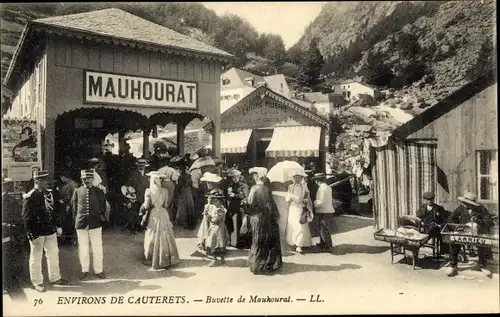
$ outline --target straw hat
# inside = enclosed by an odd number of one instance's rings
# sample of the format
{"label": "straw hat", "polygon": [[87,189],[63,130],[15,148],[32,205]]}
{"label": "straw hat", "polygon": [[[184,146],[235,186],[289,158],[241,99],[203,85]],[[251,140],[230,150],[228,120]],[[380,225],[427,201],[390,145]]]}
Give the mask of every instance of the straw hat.
{"label": "straw hat", "polygon": [[165,178],[168,176],[164,173],[159,171],[152,171],[148,173],[147,172],[146,176],[153,177]]}
{"label": "straw hat", "polygon": [[306,171],[301,170],[297,170],[293,172],[292,176],[296,176],[307,177],[309,176],[304,172]]}
{"label": "straw hat", "polygon": [[49,177],[49,172],[46,170],[37,170],[33,171],[33,179],[35,180],[47,178]]}
{"label": "straw hat", "polygon": [[314,174],[311,178],[311,180],[324,180],[326,179],[326,175],[323,173],[318,173]]}
{"label": "straw hat", "polygon": [[253,167],[249,169],[249,174],[256,174],[261,178],[266,176],[268,171],[267,168],[263,167]]}
{"label": "straw hat", "polygon": [[142,158],[141,158],[137,160],[135,164],[138,166],[145,166],[143,167],[149,166],[149,164],[147,160]]}
{"label": "straw hat", "polygon": [[208,172],[205,172],[201,178],[200,177],[200,181],[204,182],[219,183],[222,179],[219,175]]}
{"label": "straw hat", "polygon": [[121,186],[121,191],[124,196],[129,199],[136,199],[136,192],[134,188],[130,186]]}
{"label": "straw hat", "polygon": [[468,204],[476,206],[480,206],[481,205],[477,203],[477,197],[474,193],[467,191],[462,195],[464,196],[459,196],[457,199]]}
{"label": "straw hat", "polygon": [[87,178],[94,178],[95,174],[94,175],[94,170],[92,169],[84,169],[86,170],[81,170],[81,177],[82,179]]}
{"label": "straw hat", "polygon": [[239,170],[235,169],[232,169],[228,171],[227,174],[230,177],[240,176],[242,174]]}
{"label": "straw hat", "polygon": [[5,185],[10,184],[14,181],[12,179],[8,178],[4,178],[2,184]]}

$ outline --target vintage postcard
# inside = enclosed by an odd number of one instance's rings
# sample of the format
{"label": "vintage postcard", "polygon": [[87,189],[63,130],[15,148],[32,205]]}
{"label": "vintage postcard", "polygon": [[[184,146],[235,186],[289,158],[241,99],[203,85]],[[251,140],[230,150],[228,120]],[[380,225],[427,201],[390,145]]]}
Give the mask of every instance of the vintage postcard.
{"label": "vintage postcard", "polygon": [[3,312],[5,316],[239,315],[499,313],[498,150],[496,3],[491,0],[473,1],[204,2],[3,3],[1,7],[2,101],[2,212]]}

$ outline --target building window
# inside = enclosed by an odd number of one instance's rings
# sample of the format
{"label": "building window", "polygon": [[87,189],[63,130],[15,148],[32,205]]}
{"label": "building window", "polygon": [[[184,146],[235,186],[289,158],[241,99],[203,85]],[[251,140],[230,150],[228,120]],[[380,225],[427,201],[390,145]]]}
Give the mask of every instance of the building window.
{"label": "building window", "polygon": [[350,85],[347,85],[347,88],[350,88]]}
{"label": "building window", "polygon": [[222,85],[228,85],[230,82],[230,80],[226,78],[222,78]]}
{"label": "building window", "polygon": [[498,173],[497,171],[498,153],[496,150],[492,151],[477,151],[476,157],[476,161],[478,198],[481,200],[498,201]]}

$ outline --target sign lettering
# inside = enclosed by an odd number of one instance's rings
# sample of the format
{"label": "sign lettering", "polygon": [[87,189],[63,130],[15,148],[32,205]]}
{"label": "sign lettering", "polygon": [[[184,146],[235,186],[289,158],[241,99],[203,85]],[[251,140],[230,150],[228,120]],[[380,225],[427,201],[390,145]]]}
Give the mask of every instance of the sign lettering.
{"label": "sign lettering", "polygon": [[197,109],[198,92],[196,83],[192,83],[140,77],[119,75],[88,71],[84,71],[85,78],[84,97],[85,103],[94,104],[108,104],[135,105],[151,107],[173,108],[186,109]]}
{"label": "sign lettering", "polygon": [[491,245],[492,241],[489,239],[479,237],[465,236],[450,236],[451,243],[452,242],[463,243],[467,243],[481,245]]}

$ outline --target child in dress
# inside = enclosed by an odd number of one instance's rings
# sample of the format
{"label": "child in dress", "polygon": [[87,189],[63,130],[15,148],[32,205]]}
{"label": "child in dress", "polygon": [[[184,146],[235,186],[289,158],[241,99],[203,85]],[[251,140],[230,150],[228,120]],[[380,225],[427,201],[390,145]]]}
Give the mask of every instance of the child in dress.
{"label": "child in dress", "polygon": [[216,258],[220,257],[220,264],[224,264],[225,260],[224,256],[225,254],[229,236],[225,223],[226,209],[223,205],[222,202],[224,196],[222,190],[218,189],[212,189],[208,195],[208,202],[204,208],[202,224],[198,233],[199,242],[198,246],[201,250],[205,250],[208,256],[214,257],[213,259],[209,264],[211,267],[217,264],[218,259]]}

